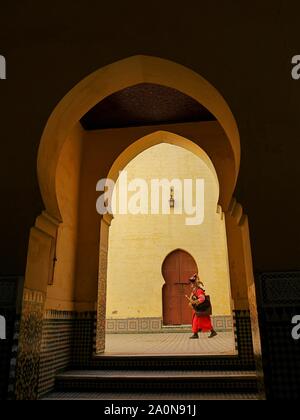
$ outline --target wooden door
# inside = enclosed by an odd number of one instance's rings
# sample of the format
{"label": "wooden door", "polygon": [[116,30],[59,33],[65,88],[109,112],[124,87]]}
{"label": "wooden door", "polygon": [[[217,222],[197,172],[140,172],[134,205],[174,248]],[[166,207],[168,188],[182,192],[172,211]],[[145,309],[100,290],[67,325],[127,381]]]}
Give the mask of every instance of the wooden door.
{"label": "wooden door", "polygon": [[185,295],[190,295],[190,285],[188,280],[193,274],[198,273],[197,265],[193,257],[188,253],[182,250],[177,250],[169,254],[163,263],[162,272],[165,280],[165,284],[163,287],[163,325],[187,325],[191,324],[192,312]]}

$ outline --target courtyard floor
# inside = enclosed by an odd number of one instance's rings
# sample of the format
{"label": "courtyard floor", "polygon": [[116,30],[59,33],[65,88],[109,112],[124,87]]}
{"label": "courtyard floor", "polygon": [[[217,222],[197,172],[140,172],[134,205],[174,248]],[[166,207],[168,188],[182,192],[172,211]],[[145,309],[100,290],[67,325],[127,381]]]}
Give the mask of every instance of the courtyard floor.
{"label": "courtyard floor", "polygon": [[106,350],[104,355],[112,355],[116,356],[121,355],[170,355],[232,355],[236,354],[234,334],[229,332],[219,332],[217,336],[211,339],[208,338],[208,333],[199,334],[199,339],[188,339],[193,334],[184,332],[185,333],[158,333],[136,334],[106,334]]}

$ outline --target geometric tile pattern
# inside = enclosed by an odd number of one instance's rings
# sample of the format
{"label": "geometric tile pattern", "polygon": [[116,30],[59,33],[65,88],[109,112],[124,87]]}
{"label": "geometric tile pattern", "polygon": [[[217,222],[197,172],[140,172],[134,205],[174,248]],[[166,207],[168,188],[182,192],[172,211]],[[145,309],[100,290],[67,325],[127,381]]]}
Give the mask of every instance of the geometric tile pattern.
{"label": "geometric tile pattern", "polygon": [[[33,294],[30,290],[31,295],[25,295],[21,330],[22,346],[19,350],[18,363],[21,367],[17,379],[16,389],[18,398],[27,399],[35,399],[40,392],[44,392],[53,385],[53,378],[57,370],[66,367],[79,368],[108,367],[111,362],[93,358],[95,338],[95,312],[82,315],[74,314],[67,319],[65,313],[58,313],[56,321],[54,318],[43,320],[43,308],[44,296],[40,294]],[[300,399],[300,343],[291,339],[291,318],[296,314],[300,314],[299,293],[299,271],[290,273],[264,273],[261,277],[261,283],[257,282],[258,289],[262,292],[257,295],[260,299],[259,316],[264,359],[263,360],[266,384],[266,394],[269,399]],[[213,369],[218,366],[227,369],[235,368],[252,369],[254,365],[254,358],[251,331],[250,315],[248,311],[234,311],[234,326],[238,356],[230,361],[217,358],[197,361],[198,368]],[[138,365],[150,368],[151,364],[145,360],[138,362],[130,358],[125,361],[119,361],[115,367],[134,366]],[[182,361],[168,360],[162,362],[161,366],[180,368]],[[157,325],[149,323],[144,324],[143,328],[154,329]],[[127,330],[141,328],[136,324],[127,325]],[[159,366],[161,362],[157,360],[155,366]],[[42,344],[42,354],[38,351]],[[57,361],[54,356],[56,351],[58,356]],[[0,359],[4,364],[4,356]],[[1,369],[2,374],[6,369]]]}
{"label": "geometric tile pattern", "polygon": [[[106,319],[106,333],[113,334],[122,333],[138,333],[159,332],[163,331],[163,323],[162,318],[130,318],[126,319]],[[233,325],[232,316],[216,316],[212,318],[213,326],[216,331],[232,331]]]}
{"label": "geometric tile pattern", "polygon": [[43,322],[43,330],[41,348],[39,372],[39,382],[38,393],[39,397],[50,391],[54,388],[55,377],[57,373],[70,367],[76,367],[77,365],[88,364],[92,358],[93,352],[93,336],[95,333],[95,312],[87,312],[81,313],[69,312],[51,311],[45,314],[46,318]]}
{"label": "geometric tile pattern", "polygon": [[9,383],[10,365],[12,356],[13,348],[13,339],[15,331],[16,321],[16,317],[15,310],[11,309],[0,309],[0,315],[5,317],[6,323],[6,340],[0,340],[0,400],[7,399],[7,395],[9,388]]}
{"label": "geometric tile pattern", "polygon": [[[266,386],[268,398],[274,400],[300,400],[300,346],[299,342],[293,340],[290,334],[290,325],[284,320],[281,322],[277,320],[272,322],[268,321],[266,330],[264,332],[264,337],[263,342],[265,347],[265,351],[268,351],[268,357],[264,359],[264,364],[266,376]],[[300,306],[297,311],[300,315]]]}
{"label": "geometric tile pattern", "polygon": [[236,330],[235,329],[236,337],[236,348],[237,348],[241,364],[244,365],[253,364],[255,363],[254,359],[254,355],[252,339],[251,327],[251,323],[249,311],[234,311],[235,317],[234,315],[234,319]]}
{"label": "geometric tile pattern", "polygon": [[217,332],[231,332],[233,329],[233,320],[232,316],[212,316],[212,321],[214,328]]}
{"label": "geometric tile pattern", "polygon": [[300,272],[272,272],[259,275],[257,281],[260,292],[259,301],[260,301],[259,314],[262,346],[263,364],[265,379],[266,397],[271,400],[300,400],[300,340],[294,340],[291,335],[292,327],[291,320],[294,315],[300,315]]}
{"label": "geometric tile pattern", "polygon": [[300,272],[275,272],[261,273],[259,277],[260,301],[260,307],[269,307],[281,306],[286,307],[291,305],[300,304]]}
{"label": "geometric tile pattern", "polygon": [[0,315],[4,315],[6,322],[6,340],[0,340],[0,400],[2,399],[15,400],[16,371],[16,367],[18,352],[20,325],[20,316],[24,279],[21,277],[10,277],[0,277]]}
{"label": "geometric tile pattern", "polygon": [[161,331],[162,327],[162,322],[161,318],[135,318],[137,319],[131,318],[133,319],[110,319],[106,320],[106,333],[130,333],[155,332]]}
{"label": "geometric tile pattern", "polygon": [[6,323],[5,327],[6,337],[5,341],[0,339],[0,401],[12,396],[10,394],[14,394],[14,378],[10,378],[10,375],[15,375],[15,369],[10,366],[13,360],[15,361],[16,353],[16,345],[15,340],[17,332],[16,333],[16,328],[18,328],[18,321],[16,313],[16,304],[20,279],[15,277],[0,277],[0,316],[4,316]]}
{"label": "geometric tile pattern", "polygon": [[12,343],[11,352],[10,364],[9,369],[9,375],[8,388],[7,399],[10,400],[15,400],[15,387],[16,371],[18,352],[19,337],[20,329],[20,316],[18,313],[15,318]]}
{"label": "geometric tile pattern", "polygon": [[40,359],[39,382],[38,396],[44,394],[54,387],[55,376],[58,372],[67,368],[71,365],[72,355],[72,349],[73,329],[74,321],[67,319],[48,319],[43,321],[43,330]]}
{"label": "geometric tile pattern", "polygon": [[[87,369],[100,368],[103,363],[109,365],[109,361],[104,361],[99,358],[93,358],[95,347],[96,325],[96,312],[77,313],[55,312],[47,313],[47,319],[44,320],[43,325],[42,347],[39,375],[39,396],[43,395],[54,388],[54,379],[57,373],[65,368],[80,369]],[[248,311],[239,311],[234,317],[237,330],[237,345],[239,353],[237,357],[229,360],[205,358],[198,362],[198,366],[207,369],[213,369],[217,366],[229,369],[234,368],[253,369],[254,365],[254,360],[252,351],[250,319]],[[117,367],[118,363],[122,363],[128,366],[135,366],[138,362],[142,366],[150,368],[152,366],[146,360],[137,362],[128,357],[127,361],[111,362],[113,366]],[[193,366],[193,362],[187,362],[187,360],[169,360],[170,367],[178,368],[189,363]],[[155,363],[162,366],[167,367],[169,363],[165,360],[160,361],[158,359]]]}
{"label": "geometric tile pattern", "polygon": [[74,325],[73,337],[72,354],[72,367],[77,368],[84,366],[93,366],[93,356],[95,353],[96,331],[96,312],[87,312],[83,313],[78,313]]}
{"label": "geometric tile pattern", "polygon": [[45,298],[44,293],[36,291],[24,289],[23,299],[22,318],[20,328],[19,342],[18,359],[17,358],[16,397],[19,400],[36,400],[38,396],[38,382],[39,374],[40,350],[42,337],[43,319],[43,313]]}
{"label": "geometric tile pattern", "polygon": [[[28,305],[23,308],[23,319],[28,322],[22,327],[27,329],[27,339],[33,340],[29,348],[36,348],[36,352],[28,353],[24,360],[24,368],[22,372],[21,383],[19,377],[17,386],[18,398],[29,399],[34,399],[52,390],[54,386],[54,378],[59,371],[67,369],[101,369],[105,367],[112,368],[139,368],[152,369],[156,367],[160,369],[179,369],[183,367],[190,369],[194,368],[208,370],[219,368],[227,370],[234,369],[251,370],[255,367],[253,352],[249,311],[234,311],[234,323],[236,331],[236,343],[238,350],[238,355],[230,358],[210,357],[193,360],[185,358],[148,360],[147,359],[139,360],[130,357],[119,361],[93,357],[95,353],[96,325],[96,312],[77,313],[53,311],[46,314],[46,318],[41,317],[43,301],[29,299]],[[27,321],[26,313],[30,314]],[[37,349],[42,349],[41,354]],[[32,382],[32,387],[27,386]]]}

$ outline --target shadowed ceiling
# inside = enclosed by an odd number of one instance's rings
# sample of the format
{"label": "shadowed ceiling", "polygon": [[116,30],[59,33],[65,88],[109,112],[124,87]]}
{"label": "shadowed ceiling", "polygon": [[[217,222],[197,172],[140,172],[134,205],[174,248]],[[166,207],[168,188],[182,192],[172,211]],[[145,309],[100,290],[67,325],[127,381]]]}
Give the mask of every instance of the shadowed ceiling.
{"label": "shadowed ceiling", "polygon": [[109,96],[100,102],[85,115],[80,121],[85,130],[94,130],[110,128],[116,128],[149,125],[153,125],[177,123],[215,120],[214,116],[204,107],[192,98],[175,89],[155,84],[147,83],[141,83],[121,90]]}

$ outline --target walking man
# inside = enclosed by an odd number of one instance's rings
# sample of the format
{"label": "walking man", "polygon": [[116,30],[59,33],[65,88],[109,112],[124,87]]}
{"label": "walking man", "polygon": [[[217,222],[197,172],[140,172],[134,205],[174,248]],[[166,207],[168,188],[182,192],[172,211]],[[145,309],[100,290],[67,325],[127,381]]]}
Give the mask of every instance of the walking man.
{"label": "walking man", "polygon": [[189,338],[194,339],[198,339],[199,337],[198,332],[210,332],[209,338],[214,338],[217,334],[213,327],[210,316],[211,312],[211,306],[208,297],[206,297],[203,283],[200,281],[199,277],[196,273],[194,276],[189,279],[192,291],[192,292],[189,298],[190,305],[193,309],[192,327],[193,335]]}

